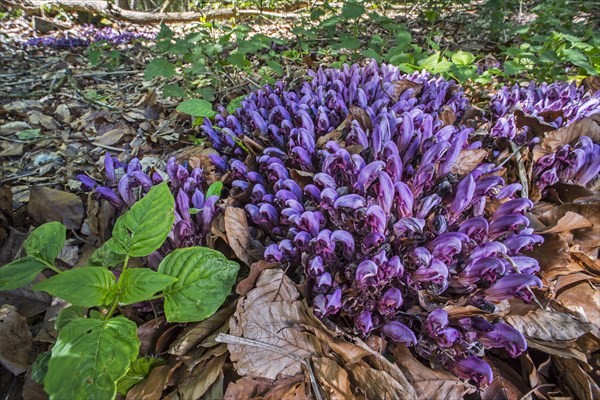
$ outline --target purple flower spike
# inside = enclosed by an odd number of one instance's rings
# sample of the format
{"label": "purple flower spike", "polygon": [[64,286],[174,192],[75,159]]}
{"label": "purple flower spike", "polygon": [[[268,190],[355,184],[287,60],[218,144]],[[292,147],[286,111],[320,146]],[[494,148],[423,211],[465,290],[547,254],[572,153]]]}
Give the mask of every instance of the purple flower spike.
{"label": "purple flower spike", "polygon": [[106,153],[105,154],[104,161],[105,173],[109,182],[113,184],[117,182],[117,178],[115,170],[115,164],[112,158],[108,152]]}
{"label": "purple flower spike", "polygon": [[385,168],[386,164],[382,161],[373,161],[362,169],[359,174],[356,180],[354,187],[359,193],[364,193],[368,188],[375,180],[378,172]]}
{"label": "purple flower spike", "polygon": [[337,313],[340,309],[342,305],[341,296],[342,296],[342,292],[340,288],[337,288],[333,293],[326,296],[326,306],[327,314],[332,315]]}
{"label": "purple flower spike", "polygon": [[452,363],[452,370],[458,377],[472,382],[479,387],[484,387],[490,384],[494,378],[491,367],[483,360],[475,356],[470,356],[465,358],[456,360]]}
{"label": "purple flower spike", "polygon": [[322,258],[320,256],[316,256],[311,260],[309,262],[308,272],[309,276],[316,277],[320,276],[325,271]]}
{"label": "purple flower spike", "polygon": [[529,274],[517,274],[519,273],[507,275],[501,278],[492,286],[485,290],[486,300],[491,301],[499,301],[516,297],[521,298],[524,302],[529,303],[532,299],[532,294],[529,292],[528,287],[536,287],[541,288],[543,285],[541,280],[536,276]]}
{"label": "purple flower spike", "polygon": [[516,232],[524,227],[527,227],[529,224],[529,220],[524,215],[520,214],[510,214],[499,217],[491,223],[489,233],[491,237],[496,237],[500,236],[509,232]]}
{"label": "purple flower spike", "polygon": [[365,198],[359,195],[355,194],[349,194],[347,195],[341,196],[335,201],[334,206],[337,209],[341,208],[345,209],[356,210],[365,207],[366,203]]}
{"label": "purple flower spike", "polygon": [[439,331],[447,327],[449,323],[448,314],[445,310],[439,308],[431,312],[430,312],[424,324],[424,330],[431,336],[438,336]]}
{"label": "purple flower spike", "polygon": [[494,326],[493,330],[484,333],[479,339],[486,347],[495,348],[504,348],[512,358],[516,358],[527,349],[527,343],[525,338],[521,332],[509,325],[498,321]]}
{"label": "purple flower spike", "polygon": [[126,204],[130,206],[134,203],[136,199],[133,193],[133,188],[131,184],[131,179],[130,175],[126,174],[120,178],[118,185],[118,190],[121,197]]}
{"label": "purple flower spike", "polygon": [[119,209],[123,207],[124,206],[124,202],[110,189],[106,187],[100,186],[98,186],[95,190],[95,192],[99,194],[100,197],[108,201],[112,205],[116,208]]}
{"label": "purple flower spike", "polygon": [[408,346],[414,346],[418,343],[415,335],[412,330],[405,325],[397,321],[391,321],[384,325],[381,329],[382,334],[386,337],[396,342],[402,343]]}
{"label": "purple flower spike", "polygon": [[390,287],[384,294],[381,299],[378,303],[378,311],[383,315],[392,315],[401,307],[403,303],[403,299],[401,291],[394,287]]}
{"label": "purple flower spike", "polygon": [[473,198],[476,186],[473,176],[470,174],[462,179],[459,183],[457,187],[453,202],[450,207],[451,212],[455,215],[459,215],[470,203]]}
{"label": "purple flower spike", "polygon": [[81,182],[82,186],[82,190],[83,189],[87,191],[93,190],[97,185],[97,184],[92,178],[87,175],[84,174],[80,174],[75,177]]}
{"label": "purple flower spike", "polygon": [[372,314],[368,310],[364,310],[356,317],[355,322],[356,328],[361,331],[364,335],[366,335],[373,329]]}
{"label": "purple flower spike", "polygon": [[132,173],[132,177],[143,187],[144,191],[148,192],[153,186],[153,183],[149,176],[143,172],[139,171],[136,171]]}
{"label": "purple flower spike", "polygon": [[358,265],[355,276],[356,283],[360,286],[366,286],[374,284],[376,282],[378,271],[378,267],[373,261],[369,260],[365,260]]}
{"label": "purple flower spike", "polygon": [[336,230],[331,233],[330,237],[331,241],[338,245],[342,248],[342,253],[346,259],[351,259],[354,254],[355,244],[353,235],[346,231],[342,230]]}
{"label": "purple flower spike", "polygon": [[504,203],[497,209],[492,218],[495,220],[503,216],[510,214],[520,213],[532,208],[533,204],[531,200],[523,198],[519,198],[517,199],[513,199],[508,201]]}

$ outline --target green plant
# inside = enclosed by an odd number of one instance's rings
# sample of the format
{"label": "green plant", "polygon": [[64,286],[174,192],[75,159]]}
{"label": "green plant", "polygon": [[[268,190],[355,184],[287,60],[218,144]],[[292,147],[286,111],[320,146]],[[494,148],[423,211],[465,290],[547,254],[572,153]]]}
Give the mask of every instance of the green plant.
{"label": "green plant", "polygon": [[[158,362],[153,359],[137,359],[140,344],[135,323],[123,316],[113,316],[118,307],[160,298],[164,299],[164,310],[168,322],[186,322],[203,320],[213,314],[227,297],[236,278],[239,266],[217,251],[199,246],[176,250],[164,258],[156,271],[146,268],[128,268],[130,257],[146,257],[159,248],[172,228],[174,220],[174,199],[166,183],[155,187],[116,221],[111,239],[93,253],[88,266],[64,271],[53,265],[65,242],[66,228],[58,222],[47,223],[34,230],[24,243],[27,256],[14,261],[0,269],[0,290],[9,290],[27,285],[41,272],[48,268],[57,274],[35,284],[31,289],[45,291],[70,303],[57,317],[56,326],[58,337],[50,353],[40,356],[35,364],[34,375],[44,386],[51,399],[114,399],[118,388],[121,394],[138,381],[140,374],[146,373]],[[119,276],[109,269],[119,266]]]}

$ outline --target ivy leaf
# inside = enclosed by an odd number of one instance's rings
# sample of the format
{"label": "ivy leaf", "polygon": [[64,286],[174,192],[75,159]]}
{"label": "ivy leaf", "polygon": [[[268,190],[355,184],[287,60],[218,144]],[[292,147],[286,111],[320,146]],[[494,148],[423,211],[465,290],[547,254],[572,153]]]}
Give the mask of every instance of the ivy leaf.
{"label": "ivy leaf", "polygon": [[108,303],[110,295],[115,284],[115,275],[110,271],[101,267],[88,267],[69,270],[40,282],[33,286],[33,290],[45,291],[54,296],[65,300],[76,306],[89,307],[104,305]]}
{"label": "ivy leaf", "polygon": [[38,258],[50,264],[54,264],[54,261],[61,251],[64,245],[66,237],[66,227],[59,222],[51,222],[41,225],[33,231],[25,241],[23,245],[28,255]]}
{"label": "ivy leaf", "polygon": [[132,387],[146,378],[152,368],[165,364],[167,361],[161,358],[143,357],[134,361],[131,365],[125,376],[122,377],[117,383],[117,392],[125,396]]}
{"label": "ivy leaf", "polygon": [[207,190],[206,195],[205,194],[206,199],[214,195],[220,197],[223,186],[222,182],[218,181],[216,181],[211,184]]}
{"label": "ivy leaf", "polygon": [[117,219],[113,231],[113,242],[108,246],[112,251],[123,254],[128,254],[134,257],[142,257],[148,255],[160,247],[171,230],[174,222],[174,199],[166,182],[153,187],[146,196],[132,206],[129,211]]}
{"label": "ivy leaf", "polygon": [[114,267],[123,262],[125,258],[125,254],[121,253],[115,251],[115,241],[111,238],[100,247],[93,252],[88,262],[88,266],[93,267]]}
{"label": "ivy leaf", "polygon": [[170,78],[176,75],[175,66],[167,60],[163,58],[158,58],[151,61],[146,67],[144,71],[144,80],[150,80],[156,77]]}
{"label": "ivy leaf", "polygon": [[144,301],[151,297],[157,292],[172,284],[177,281],[177,278],[144,268],[136,268],[132,269],[128,269],[120,276],[119,283],[121,290],[118,300],[120,304],[131,304]]}
{"label": "ivy leaf", "polygon": [[235,282],[239,267],[237,263],[228,260],[219,252],[211,249],[200,247],[191,247],[176,250],[163,259],[159,266],[158,271],[178,278],[179,280],[163,291],[165,298],[164,308],[168,322],[184,322],[199,321],[213,315],[231,292],[232,287]]}
{"label": "ivy leaf", "polygon": [[206,100],[198,99],[190,99],[181,103],[177,106],[176,110],[194,117],[206,117],[211,118],[215,116],[216,112],[212,108],[212,104]]}
{"label": "ivy leaf", "polygon": [[10,290],[22,287],[28,284],[41,272],[48,266],[43,263],[34,257],[28,256],[16,260],[8,264],[0,269],[0,290]]}
{"label": "ivy leaf", "polygon": [[44,379],[44,388],[51,400],[69,399],[74,400],[98,400],[113,399],[116,395],[116,382],[125,375],[130,365],[136,358],[139,351],[140,343],[136,333],[137,327],[135,323],[123,317],[119,316],[105,321],[91,318],[77,318],[65,326],[59,333],[58,339],[52,349],[52,353],[48,366],[48,372]]}

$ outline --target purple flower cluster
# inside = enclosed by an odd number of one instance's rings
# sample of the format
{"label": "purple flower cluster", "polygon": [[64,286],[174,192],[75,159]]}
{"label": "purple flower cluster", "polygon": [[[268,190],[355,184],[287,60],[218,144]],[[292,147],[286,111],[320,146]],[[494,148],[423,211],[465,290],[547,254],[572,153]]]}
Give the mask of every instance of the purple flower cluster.
{"label": "purple flower cluster", "polygon": [[[490,104],[495,123],[492,129],[492,136],[513,140],[520,145],[527,143],[530,139],[528,127],[517,128],[514,110],[520,110],[525,114],[535,116],[557,129],[568,125],[593,114],[600,113],[600,91],[593,94],[585,93],[582,87],[577,87],[574,82],[570,84],[558,82],[549,85],[545,83],[538,85],[532,82],[528,87],[521,87],[517,85],[511,88],[503,87],[492,99]],[[544,156],[535,163],[533,173],[534,181],[541,190],[558,182],[568,182],[584,186],[595,179],[600,171],[600,143],[594,143],[588,136],[581,136],[576,143],[564,145],[555,152]]]}
{"label": "purple flower cluster", "polygon": [[71,31],[62,32],[60,37],[47,36],[41,37],[34,37],[27,40],[23,43],[27,47],[43,47],[66,48],[86,47],[95,42],[107,42],[114,45],[125,44],[138,39],[142,39],[153,40],[157,34],[150,32],[126,31],[120,31],[107,27],[100,29],[90,25],[84,27],[83,31]]}
{"label": "purple flower cluster", "polygon": [[[219,197],[215,195],[204,198],[208,185],[200,168],[195,168],[190,171],[185,167],[177,163],[174,157],[168,160],[166,167],[166,176],[175,199],[175,222],[172,230],[167,239],[160,249],[149,256],[149,264],[153,267],[157,267],[163,257],[176,248],[182,248],[200,245],[206,245],[206,236],[209,230],[213,219],[219,211],[217,204]],[[106,153],[104,161],[106,180],[106,186],[100,186],[90,177],[82,174],[76,177],[81,181],[83,190],[93,190],[102,199],[109,201],[115,208],[122,210],[132,205],[146,194],[155,185],[164,181],[163,175],[154,169],[149,173],[143,172],[142,165],[137,158],[132,159],[127,165]]]}
{"label": "purple flower cluster", "polygon": [[[517,297],[531,301],[531,286],[542,287],[542,282],[534,275],[539,269],[537,261],[521,254],[543,240],[529,229],[524,212],[533,206],[529,200],[514,198],[520,184],[506,185],[493,164],[482,164],[464,177],[449,173],[462,150],[468,147],[469,128],[443,124],[438,113],[450,109],[459,119],[468,103],[456,83],[424,74],[401,75],[395,67],[373,63],[363,67],[355,66],[309,72],[310,81],[289,92],[281,82],[250,94],[233,115],[218,114],[214,125],[206,119],[202,129],[222,156],[211,156],[218,171],[229,173],[232,190],[241,193],[257,239],[266,243],[265,260],[302,266],[312,288],[312,302],[316,316],[331,319],[363,336],[376,332],[390,340],[414,346],[420,355],[484,386],[493,377],[490,368],[480,358],[484,348],[502,348],[514,358],[527,348],[522,334],[502,322],[492,323],[479,316],[452,320],[442,308],[425,309],[419,300],[425,292],[442,302],[460,297],[483,311],[493,310],[492,302]],[[399,98],[392,97],[398,82],[415,82],[399,94]],[[246,160],[248,150],[259,154]]]}

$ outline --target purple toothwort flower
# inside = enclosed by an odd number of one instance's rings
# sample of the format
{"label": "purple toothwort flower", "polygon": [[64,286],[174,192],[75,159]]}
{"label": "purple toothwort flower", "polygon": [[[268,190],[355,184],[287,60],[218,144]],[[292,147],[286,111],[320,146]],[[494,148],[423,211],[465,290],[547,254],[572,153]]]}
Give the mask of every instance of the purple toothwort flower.
{"label": "purple toothwort flower", "polygon": [[452,364],[451,368],[454,373],[461,378],[472,382],[479,387],[484,387],[490,384],[494,378],[491,367],[483,360],[475,356],[471,356],[464,358],[455,360]]}
{"label": "purple toothwort flower", "polygon": [[514,297],[518,297],[529,303],[532,299],[532,295],[529,288],[534,287],[542,288],[543,284],[542,281],[536,276],[529,274],[519,274],[517,273],[504,276],[489,288],[485,290],[486,299],[490,301],[500,301]]}

